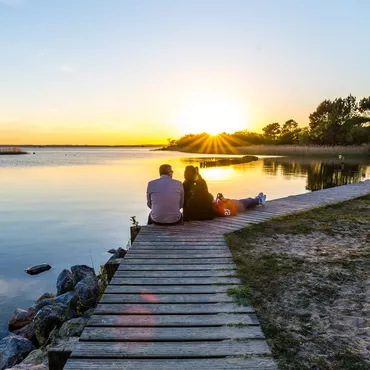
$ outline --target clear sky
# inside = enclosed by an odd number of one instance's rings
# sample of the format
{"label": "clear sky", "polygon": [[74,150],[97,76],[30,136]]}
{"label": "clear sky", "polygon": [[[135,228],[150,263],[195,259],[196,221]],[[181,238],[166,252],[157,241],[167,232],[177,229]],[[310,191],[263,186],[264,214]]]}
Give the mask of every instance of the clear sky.
{"label": "clear sky", "polygon": [[165,143],[168,138],[177,138],[188,132],[250,130],[259,132],[264,125],[277,121],[283,123],[292,117],[303,126],[308,124],[308,116],[322,100],[352,94],[359,98],[370,95],[369,0],[180,0],[0,0],[0,143],[69,144],[120,144]]}

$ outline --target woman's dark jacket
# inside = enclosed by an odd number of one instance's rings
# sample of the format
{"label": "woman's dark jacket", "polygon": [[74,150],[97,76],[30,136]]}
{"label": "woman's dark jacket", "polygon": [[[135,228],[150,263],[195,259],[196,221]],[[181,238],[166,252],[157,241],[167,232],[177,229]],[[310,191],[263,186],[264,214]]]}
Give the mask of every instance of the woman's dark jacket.
{"label": "woman's dark jacket", "polygon": [[207,184],[203,178],[199,177],[198,179],[194,180],[186,180],[183,182],[184,192],[184,200],[183,213],[184,221],[197,220],[209,220],[214,218],[214,213],[212,209],[212,205],[213,197],[208,191]]}

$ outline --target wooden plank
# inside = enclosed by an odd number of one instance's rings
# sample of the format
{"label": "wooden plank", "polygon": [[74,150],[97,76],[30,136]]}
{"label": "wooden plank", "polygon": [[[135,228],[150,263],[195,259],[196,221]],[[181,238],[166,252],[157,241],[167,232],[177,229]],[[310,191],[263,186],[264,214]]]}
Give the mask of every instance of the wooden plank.
{"label": "wooden plank", "polygon": [[144,292],[139,294],[115,293],[106,293],[101,297],[100,303],[150,303],[154,304],[173,303],[213,303],[230,302],[234,302],[234,298],[225,293],[211,294],[158,294],[146,293]]}
{"label": "wooden plank", "polygon": [[193,304],[189,303],[190,304],[142,304],[138,305],[130,304],[99,304],[95,310],[95,314],[150,314],[154,315],[189,314],[202,314],[225,313],[253,313],[254,311],[251,306],[241,306],[231,303],[225,303]]}
{"label": "wooden plank", "polygon": [[131,315],[93,315],[88,322],[88,326],[124,327],[145,327],[149,326],[154,327],[194,327],[234,325],[259,325],[258,319],[255,314],[230,314],[220,313],[218,314],[198,315],[194,314],[186,315],[153,315],[149,314]]}
{"label": "wooden plank", "polygon": [[146,278],[132,277],[123,278],[114,276],[111,281],[109,285],[144,285],[148,284],[155,285],[173,285],[177,286],[182,285],[206,285],[229,284],[229,285],[236,284],[242,284],[238,278],[228,277],[197,277],[193,278],[189,277],[177,277],[167,278],[163,277],[153,278],[150,277]]}
{"label": "wooden plank", "polygon": [[156,251],[151,253],[147,253],[138,251],[136,253],[131,251],[126,254],[125,259],[137,258],[148,259],[176,258],[181,259],[192,258],[190,259],[199,258],[227,258],[232,256],[230,251],[225,252],[221,251],[216,251],[218,252],[212,251],[186,251],[179,250],[181,251],[168,251],[162,252]]}
{"label": "wooden plank", "polygon": [[222,370],[226,369],[231,370],[276,370],[277,368],[272,358],[264,357],[258,357],[255,356],[247,358],[234,357],[211,359],[152,359],[148,360],[122,359],[69,359],[63,370],[117,370],[121,369],[128,370],[135,370],[139,369],[148,370],[187,370],[191,369],[210,370]]}
{"label": "wooden plank", "polygon": [[[215,263],[216,264],[225,264],[229,263],[232,264],[234,263],[232,258],[222,258],[217,257],[213,258],[203,258],[181,259],[171,259],[163,258],[158,261],[158,264],[165,264],[163,265],[175,264],[179,265],[183,264],[187,264],[206,265]],[[121,264],[125,265],[126,264],[153,264],[153,259],[129,258],[125,258],[123,259],[119,259]]]}
{"label": "wooden plank", "polygon": [[80,341],[152,341],[175,341],[224,340],[247,339],[260,339],[264,338],[263,334],[259,326],[251,326],[237,327],[224,326],[220,327],[198,327],[176,328],[158,328],[148,327],[144,328],[132,327],[119,328],[105,327],[86,327],[80,338]]}
{"label": "wooden plank", "polygon": [[188,342],[115,342],[77,342],[70,358],[94,358],[98,357],[103,358],[176,358],[215,358],[240,355],[256,355],[271,354],[267,344],[265,340],[246,340],[244,341],[214,341],[210,342],[206,341]]}
{"label": "wooden plank", "polygon": [[139,277],[148,278],[171,277],[214,277],[221,277],[226,276],[230,277],[230,275],[236,276],[236,270],[219,270],[181,271],[123,271],[119,270],[115,273],[115,277]]}
{"label": "wooden plank", "polygon": [[229,251],[228,245],[207,246],[199,245],[172,245],[168,244],[166,245],[147,245],[143,246],[139,245],[135,245],[131,247],[130,251],[134,253],[140,252],[163,251],[190,251],[194,252],[196,251],[200,252],[207,251],[205,252],[216,251],[225,252]]}
{"label": "wooden plank", "polygon": [[180,241],[175,240],[169,241],[168,240],[162,241],[137,241],[135,240],[133,244],[134,247],[141,246],[149,245],[152,246],[167,246],[165,245],[172,246],[213,246],[211,247],[218,246],[227,246],[227,244],[225,240],[213,241]]}
{"label": "wooden plank", "polygon": [[232,263],[226,264],[214,264],[202,265],[191,264],[187,265],[187,264],[178,265],[152,264],[131,264],[125,263],[127,264],[122,264],[118,266],[118,271],[174,271],[184,271],[189,270],[193,271],[200,270],[214,270],[223,272],[224,271],[230,271],[230,269],[236,269],[236,265]]}
{"label": "wooden plank", "polygon": [[227,293],[228,289],[235,288],[235,285],[183,285],[179,286],[151,285],[149,284],[147,285],[138,286],[134,285],[108,285],[105,292],[108,293],[136,293],[141,294],[141,293],[164,294],[208,294],[223,293]]}

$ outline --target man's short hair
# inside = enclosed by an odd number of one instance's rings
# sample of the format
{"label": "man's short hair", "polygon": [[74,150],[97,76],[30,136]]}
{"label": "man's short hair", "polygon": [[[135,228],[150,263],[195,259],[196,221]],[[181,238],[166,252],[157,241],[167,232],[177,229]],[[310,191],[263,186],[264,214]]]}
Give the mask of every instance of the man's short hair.
{"label": "man's short hair", "polygon": [[167,164],[162,164],[159,168],[159,172],[160,176],[163,175],[169,175],[170,172],[172,168],[171,165]]}

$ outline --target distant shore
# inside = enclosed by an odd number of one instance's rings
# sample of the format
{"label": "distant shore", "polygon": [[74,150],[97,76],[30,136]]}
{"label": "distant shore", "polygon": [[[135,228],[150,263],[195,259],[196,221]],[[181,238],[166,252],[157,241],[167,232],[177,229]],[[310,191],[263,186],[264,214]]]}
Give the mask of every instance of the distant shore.
{"label": "distant shore", "polygon": [[370,145],[346,146],[310,146],[288,145],[250,145],[252,146],[229,147],[223,146],[203,148],[188,146],[189,147],[168,146],[158,150],[170,151],[174,151],[203,154],[223,154],[246,155],[275,155],[282,156],[305,157],[340,157],[344,159],[346,157],[370,157]]}

